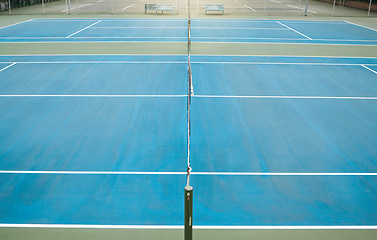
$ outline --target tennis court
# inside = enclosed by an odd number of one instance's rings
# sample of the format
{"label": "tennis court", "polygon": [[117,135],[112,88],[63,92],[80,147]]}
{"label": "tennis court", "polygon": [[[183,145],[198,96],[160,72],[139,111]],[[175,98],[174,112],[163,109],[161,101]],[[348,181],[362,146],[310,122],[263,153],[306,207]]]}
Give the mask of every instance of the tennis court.
{"label": "tennis court", "polygon": [[[339,21],[269,20],[236,20],[192,19],[192,42],[261,42],[292,43],[333,44],[377,45],[377,30],[346,21]],[[51,41],[55,42],[78,41],[109,41],[158,42],[162,41],[175,42],[187,42],[187,20],[183,19],[87,19],[32,19],[27,21],[0,29],[0,42],[40,42]]]}
{"label": "tennis court", "polygon": [[[152,19],[132,18],[34,18],[0,27],[0,113],[0,234],[7,239],[33,238],[110,239],[183,239],[184,203],[184,187],[186,183],[188,124],[187,98],[191,98],[190,115],[190,144],[191,184],[194,188],[194,239],[341,239],[374,239],[377,227],[377,61],[376,53],[377,30],[348,19],[327,20],[315,19],[191,19],[191,53],[192,87],[188,81],[188,55],[184,53],[189,35],[187,19],[157,17]],[[80,54],[74,51],[85,47],[110,45],[118,48],[107,53]],[[279,48],[290,54],[248,54],[256,48],[267,47],[266,52]],[[170,45],[179,49],[172,54],[160,50]],[[39,48],[42,53],[45,46],[58,46],[45,54],[36,54]],[[138,54],[124,53],[131,46],[139,50]],[[59,53],[61,47],[67,48],[67,53]],[[225,50],[235,54],[222,54]],[[316,53],[307,54],[308,49]]]}

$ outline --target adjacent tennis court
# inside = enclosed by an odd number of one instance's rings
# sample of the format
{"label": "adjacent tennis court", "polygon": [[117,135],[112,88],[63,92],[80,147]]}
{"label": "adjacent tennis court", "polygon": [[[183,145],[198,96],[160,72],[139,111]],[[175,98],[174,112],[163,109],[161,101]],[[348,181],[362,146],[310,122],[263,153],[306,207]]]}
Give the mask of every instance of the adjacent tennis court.
{"label": "adjacent tennis court", "polygon": [[[192,42],[254,42],[332,44],[377,45],[377,30],[346,21],[338,21],[270,20],[246,20],[192,19]],[[0,29],[0,42],[43,42],[100,41],[117,41],[158,42],[162,41],[173,42],[186,42],[188,35],[187,29],[188,25],[186,19],[33,19]]]}
{"label": "adjacent tennis court", "polygon": [[[282,48],[296,43],[310,48],[314,45],[361,47],[377,45],[377,30],[348,21],[300,20],[191,19],[191,29],[186,19],[35,19],[0,28],[0,43],[68,44],[93,43],[186,43],[189,36],[193,44],[193,53],[185,54],[36,54],[0,55],[0,226],[4,235],[12,228],[33,228],[114,229],[180,231],[168,237],[160,232],[152,232],[153,237],[171,239],[182,235],[184,220],[184,191],[187,163],[192,167],[191,184],[194,188],[193,225],[199,239],[210,239],[211,233],[219,238],[234,234],[242,239],[252,238],[253,230],[294,229],[298,230],[322,229],[361,230],[348,235],[371,240],[377,225],[377,57],[324,56],[320,53],[309,56],[210,55],[197,53],[196,46],[213,43],[226,47],[251,46],[241,44],[280,44]],[[192,70],[192,86],[188,80]],[[205,230],[207,238],[199,234]]]}

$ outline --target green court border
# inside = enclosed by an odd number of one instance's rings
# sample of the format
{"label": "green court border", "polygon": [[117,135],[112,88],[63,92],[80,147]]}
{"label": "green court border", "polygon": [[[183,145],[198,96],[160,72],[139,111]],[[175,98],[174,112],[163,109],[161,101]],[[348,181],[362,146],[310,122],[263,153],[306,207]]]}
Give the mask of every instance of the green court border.
{"label": "green court border", "polygon": [[[156,239],[171,240],[176,240],[183,239],[183,229],[95,229],[80,229],[58,228],[0,228],[0,237],[5,240],[19,240],[23,239],[34,240],[90,240],[126,240]],[[277,240],[335,240],[339,239],[346,240],[375,240],[377,235],[377,230],[373,229],[359,230],[324,230],[320,229],[312,230],[268,230],[264,229],[248,230],[232,230],[210,229],[193,229],[193,240],[220,240],[224,239],[243,240],[249,240],[253,239],[264,240],[270,239]]]}

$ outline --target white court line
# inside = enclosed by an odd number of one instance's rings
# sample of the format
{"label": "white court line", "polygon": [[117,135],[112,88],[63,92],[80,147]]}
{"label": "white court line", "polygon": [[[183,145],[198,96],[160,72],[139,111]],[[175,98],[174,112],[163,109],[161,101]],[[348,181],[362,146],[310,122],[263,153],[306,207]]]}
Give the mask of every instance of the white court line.
{"label": "white court line", "polygon": [[[332,41],[347,42],[377,42],[377,40],[359,40],[343,39],[315,39],[313,40],[320,41]],[[376,45],[371,45],[374,46]]]}
{"label": "white court line", "polygon": [[[126,64],[124,63],[131,64],[152,64],[150,63],[157,64],[187,64],[187,61],[60,61],[58,62],[16,62],[19,64]],[[10,63],[8,62],[3,62],[6,63]],[[4,63],[2,62],[0,62],[0,63]]]}
{"label": "white court line", "polygon": [[[255,65],[300,65],[319,66],[361,66],[362,64],[341,63],[313,63],[287,62],[224,62],[194,62],[196,61],[190,63],[195,64],[236,64]],[[369,65],[373,66],[377,65],[377,64],[366,64]]]}
{"label": "white court line", "polygon": [[279,3],[277,4],[282,4],[282,2],[277,1],[273,0],[269,0],[270,2]]}
{"label": "white court line", "polygon": [[251,27],[247,28],[225,27],[191,27],[193,30],[193,28],[198,29],[227,29],[234,30],[232,29],[239,30],[288,30],[290,29],[282,28],[263,28],[259,27],[259,28],[254,27],[254,28]]}
{"label": "white court line", "polygon": [[74,97],[81,98],[79,97],[92,98],[126,98],[151,97],[151,98],[160,97],[164,98],[164,97],[168,98],[177,97],[187,97],[187,95],[0,95],[0,97]]}
{"label": "white court line", "polygon": [[2,27],[0,29],[2,29],[13,26],[24,23],[34,20],[35,19],[31,19],[27,20],[13,24]]}
{"label": "white court line", "polygon": [[[325,58],[334,59],[373,59],[377,60],[377,57],[363,57],[343,56],[306,56],[290,55],[284,56],[286,55],[226,55],[226,58],[233,57],[265,57],[284,58],[308,58],[312,59],[319,58],[327,59]],[[220,55],[207,54],[204,56],[209,57],[217,57]],[[8,56],[12,57],[17,56],[31,56],[29,55],[1,55],[4,56]],[[194,55],[192,54],[191,56],[199,57],[203,55]],[[30,55],[33,56],[45,56],[43,55]],[[377,65],[377,63],[375,64],[365,64],[368,65]],[[60,56],[58,55],[53,55],[56,56]],[[197,62],[195,63],[199,63],[201,62]],[[357,64],[355,65],[359,65],[361,64]]]}
{"label": "white court line", "polygon": [[99,20],[100,19],[79,19],[75,18],[67,19],[59,19],[47,18],[43,18],[41,19],[37,18],[33,20],[35,20],[35,21],[40,23],[47,22],[76,22],[83,21],[83,22]]}
{"label": "white court line", "polygon": [[[216,37],[190,37],[193,39],[227,39],[232,40],[236,39],[236,40],[240,39],[247,40],[288,40],[303,41],[307,41],[310,39],[296,38],[265,38],[241,37],[220,37],[214,36]],[[273,44],[276,44],[274,41]],[[211,42],[207,42],[205,43],[209,43]],[[280,43],[278,42],[278,44],[282,44]],[[217,42],[212,42],[215,43]],[[292,43],[295,44],[297,43]]]}
{"label": "white court line", "polygon": [[300,173],[294,172],[296,173],[280,172],[229,172],[193,172],[190,174],[197,175],[219,175],[240,176],[377,176],[377,173]]}
{"label": "white court line", "polygon": [[64,39],[67,37],[8,37],[2,36],[4,37],[0,37],[0,39]]}
{"label": "white court line", "polygon": [[102,21],[107,22],[135,22],[133,21],[142,22],[150,22],[148,21],[157,22],[187,22],[187,20],[181,19],[102,19]]}
{"label": "white court line", "polygon": [[162,39],[187,39],[187,37],[163,37],[159,36],[149,37],[140,36],[132,37],[114,37],[108,36],[106,37],[72,37],[70,38],[85,39],[157,39],[155,38]]}
{"label": "white court line", "polygon": [[[245,176],[377,176],[377,173],[356,173],[352,172],[348,173],[342,173],[320,172],[304,173],[296,172],[192,172],[191,175],[208,175]],[[24,171],[4,170],[0,170],[0,174],[45,174],[78,175],[187,175],[187,172],[147,172],[125,171]]]}
{"label": "white court line", "polygon": [[256,10],[246,5],[243,5],[244,7],[253,11],[256,12]]}
{"label": "white court line", "polygon": [[359,229],[363,230],[368,229],[377,229],[377,226],[366,225],[348,226],[195,226],[194,224],[193,228],[196,229],[216,229],[237,230],[256,230],[260,229],[273,230],[336,230],[334,229],[342,230]]}
{"label": "white court line", "polygon": [[278,21],[277,22],[277,23],[285,27],[286,27],[291,30],[301,35],[310,40],[313,40],[311,38],[305,35],[294,29],[287,26],[288,25],[283,24]]}
{"label": "white court line", "polygon": [[[152,64],[150,63],[157,64],[187,64],[187,61],[68,61],[46,62],[24,62],[18,61],[17,64]],[[311,63],[289,62],[224,62],[204,62],[206,61],[201,62],[194,61],[190,64],[234,64],[257,65],[298,65],[321,66],[361,66],[364,64],[357,63],[358,64],[344,63]],[[377,64],[365,64],[371,66],[377,66]],[[10,64],[10,62],[0,62],[3,63]],[[14,56],[13,54],[8,56]],[[282,56],[285,57],[287,56]]]}
{"label": "white court line", "polygon": [[97,3],[100,3],[106,1],[104,0],[101,0],[97,1]]}
{"label": "white court line", "polygon": [[73,175],[187,175],[187,172],[140,172],[120,171],[16,171],[0,170],[0,174],[52,174]]}
{"label": "white court line", "polygon": [[[227,29],[234,30],[232,29],[239,30],[259,30],[257,29],[266,30],[290,30],[286,28],[248,28],[224,27],[190,27],[193,29]],[[140,27],[136,26],[138,27],[93,27],[91,28],[102,29],[100,28],[107,29],[129,29],[127,28],[134,29],[175,29],[187,29],[187,27]],[[173,38],[175,38],[174,36]]]}
{"label": "white court line", "polygon": [[96,225],[74,224],[10,224],[0,223],[0,227],[5,228],[67,228],[88,229],[182,229],[185,227],[182,225]]}
{"label": "white court line", "polygon": [[102,29],[136,29],[134,28],[139,29],[187,29],[187,27],[145,27],[138,26],[134,27],[93,27],[91,28]]}
{"label": "white court line", "polygon": [[132,4],[132,5],[126,7],[121,10],[123,11],[134,6],[136,4]]}
{"label": "white court line", "polygon": [[377,30],[372,28],[361,25],[347,21],[344,21],[344,22],[357,26],[368,29],[373,31],[377,31]]}
{"label": "white court line", "polygon": [[[5,228],[52,228],[85,229],[184,229],[184,225],[96,225],[74,224],[11,224],[1,223],[0,227]],[[194,225],[192,229],[213,229],[236,230],[264,230],[262,229],[269,230],[352,230],[352,229],[356,230],[377,229],[377,226],[371,225],[352,225],[338,226],[340,225],[332,226],[318,226],[320,225],[312,226],[309,225],[305,226],[275,226],[277,225],[269,226],[209,226],[201,225],[203,226]]]}
{"label": "white court line", "polygon": [[338,99],[357,100],[377,100],[377,97],[338,97],[318,96],[250,96],[222,95],[196,95],[192,97],[201,98],[246,98],[265,99]]}
{"label": "white court line", "polygon": [[[297,9],[302,10],[306,10],[303,8],[299,7],[287,4],[287,6]],[[316,14],[317,12],[309,10],[306,11]]]}
{"label": "white court line", "polygon": [[11,67],[17,63],[15,62],[11,64],[1,69],[0,68],[0,72],[1,72]]}
{"label": "white court line", "polygon": [[[205,19],[207,20],[201,19],[195,19],[195,22],[227,22],[231,23],[238,22],[259,23],[273,23],[277,21],[275,20],[252,20],[228,19],[224,19],[220,20],[216,19]],[[309,20],[305,21],[295,20],[281,20],[284,21],[289,21],[289,23],[308,23],[310,24],[315,23],[334,24],[346,24],[346,22],[345,21],[327,20],[321,20],[313,21]]]}
{"label": "white court line", "polygon": [[[296,38],[258,38],[236,37],[191,37],[194,39],[214,39],[212,38],[221,39],[234,39],[257,40],[285,40],[306,41],[310,39]],[[140,36],[138,37],[116,37],[108,36],[106,37],[71,37],[69,38],[82,39],[153,39],[157,38],[164,39],[184,39],[188,37],[157,37],[159,36],[151,37]],[[377,40],[362,40],[340,39],[311,39],[315,41],[324,41],[347,42],[377,42]],[[68,37],[10,37],[4,36],[0,38],[1,39],[65,39]],[[221,29],[256,29],[277,30],[290,30],[285,28],[218,28]],[[137,27],[90,27],[93,28],[139,28]],[[317,43],[324,45],[349,45],[346,43],[341,44],[323,43]],[[376,46],[374,45],[363,45],[359,44],[358,46]],[[281,44],[297,44],[295,43],[278,43]],[[209,29],[216,29],[216,27],[209,27]],[[192,27],[195,28],[207,28],[205,27]],[[158,27],[149,27],[152,28],[160,28]],[[148,26],[143,28],[149,28]],[[175,27],[180,29],[181,27]],[[183,27],[185,29],[187,27]],[[172,27],[170,28],[176,28]],[[103,41],[98,41],[101,42]],[[271,43],[274,44],[276,43]]]}
{"label": "white court line", "polygon": [[[88,3],[90,4],[86,4],[79,6],[71,8],[70,10],[74,10],[75,9],[81,8],[87,6],[92,5],[92,3]],[[67,9],[60,12],[65,12],[69,11],[69,10],[69,9]]]}
{"label": "white court line", "polygon": [[374,73],[377,74],[377,71],[374,70],[362,64],[361,66]]}
{"label": "white court line", "polygon": [[343,25],[347,24],[346,22],[342,21],[334,21],[330,20],[314,21],[309,20],[307,21],[291,21],[290,19],[289,23],[293,23],[306,24],[334,24]]}
{"label": "white court line", "polygon": [[98,21],[80,30],[66,37],[66,38],[70,38],[70,37],[83,31],[99,23],[100,22],[102,21],[100,20],[98,20]]}

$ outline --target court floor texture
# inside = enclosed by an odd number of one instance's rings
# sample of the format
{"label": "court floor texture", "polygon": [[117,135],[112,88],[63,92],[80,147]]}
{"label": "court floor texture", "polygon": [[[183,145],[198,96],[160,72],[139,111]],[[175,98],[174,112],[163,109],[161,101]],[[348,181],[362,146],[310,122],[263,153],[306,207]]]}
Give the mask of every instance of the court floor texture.
{"label": "court floor texture", "polygon": [[[78,224],[180,227],[183,223],[183,187],[185,180],[187,125],[187,56],[0,56],[1,78],[0,108],[1,112],[0,139],[1,216],[2,224]],[[192,184],[195,188],[195,226],[351,226],[372,227],[377,224],[375,206],[377,202],[376,147],[377,137],[377,58],[343,58],[195,56],[191,57],[194,91],[191,114],[192,135],[191,140]]]}

